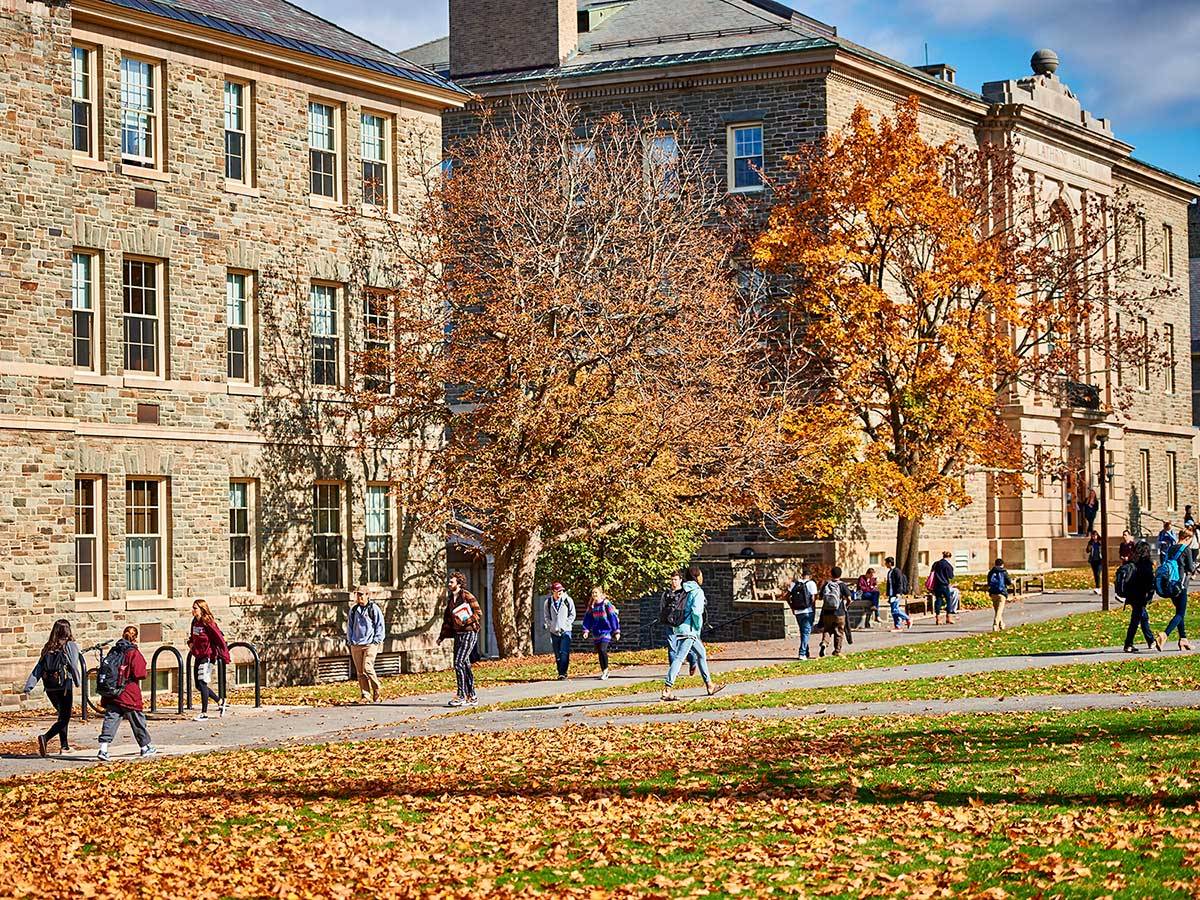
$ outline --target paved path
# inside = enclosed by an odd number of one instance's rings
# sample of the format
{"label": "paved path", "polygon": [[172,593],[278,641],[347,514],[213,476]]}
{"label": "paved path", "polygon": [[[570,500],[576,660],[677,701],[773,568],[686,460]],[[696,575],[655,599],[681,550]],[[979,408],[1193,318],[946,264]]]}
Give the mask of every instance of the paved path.
{"label": "paved path", "polygon": [[[172,717],[151,719],[151,732],[157,746],[166,754],[196,753],[232,747],[274,745],[294,741],[309,743],[447,733],[557,727],[570,721],[601,725],[610,719],[586,717],[588,712],[657,701],[657,693],[624,696],[603,701],[538,705],[539,700],[566,693],[587,691],[603,685],[593,677],[568,680],[494,685],[480,695],[486,704],[526,699],[531,705],[523,709],[444,718],[446,695],[408,697],[375,705],[314,708],[234,708],[228,717],[200,722]],[[752,693],[805,686],[814,688],[991,671],[1009,671],[1075,663],[1127,659],[1116,647],[1061,654],[1003,657],[927,665],[794,676],[728,687],[729,693]],[[915,644],[990,630],[991,611],[965,611],[954,626],[915,625],[911,631],[896,634],[884,629],[857,632],[851,652],[900,644]],[[45,760],[25,752],[0,753],[0,777],[31,772],[58,770],[93,763],[97,721],[72,722],[73,741],[81,748],[77,753]],[[1040,595],[1012,605],[1005,616],[1010,625],[1042,621],[1099,608],[1098,597],[1083,593]],[[712,666],[715,674],[795,659],[795,641],[730,644]],[[661,678],[665,666],[620,668],[608,684],[635,683]],[[0,742],[8,750],[16,740],[30,742],[37,729],[32,725],[8,729],[0,734]],[[132,758],[136,751],[125,725],[113,747],[113,759]],[[861,716],[900,711],[903,704],[847,704]],[[831,715],[842,707],[815,707],[805,710],[765,710],[754,714],[785,716],[826,712]],[[657,717],[616,717],[610,721],[657,721]],[[1109,698],[1120,706],[1130,704],[1130,697]],[[696,716],[683,711],[663,721]],[[1047,703],[1047,698],[1024,698],[1033,703]],[[1004,702],[1003,709],[1011,709],[1016,700]],[[923,702],[931,711],[939,704]]]}

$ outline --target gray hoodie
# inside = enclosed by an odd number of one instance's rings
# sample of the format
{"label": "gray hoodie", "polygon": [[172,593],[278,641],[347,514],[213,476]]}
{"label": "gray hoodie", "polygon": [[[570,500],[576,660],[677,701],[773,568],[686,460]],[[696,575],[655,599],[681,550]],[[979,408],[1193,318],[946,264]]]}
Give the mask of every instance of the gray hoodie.
{"label": "gray hoodie", "polygon": [[[68,641],[63,648],[67,656],[70,668],[70,676],[74,686],[80,686],[82,678],[80,668],[80,649],[77,643],[73,641]],[[33,691],[38,681],[42,679],[43,675],[45,659],[43,655],[38,661],[25,684],[24,693],[28,694]]]}
{"label": "gray hoodie", "polygon": [[543,609],[543,622],[548,632],[553,635],[570,634],[576,618],[576,609],[573,601],[568,592],[564,591],[557,602],[550,594],[546,597]]}

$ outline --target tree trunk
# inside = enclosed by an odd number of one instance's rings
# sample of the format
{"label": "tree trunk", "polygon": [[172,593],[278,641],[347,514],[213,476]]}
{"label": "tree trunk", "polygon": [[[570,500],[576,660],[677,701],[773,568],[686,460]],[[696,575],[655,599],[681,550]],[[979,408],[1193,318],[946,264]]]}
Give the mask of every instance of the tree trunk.
{"label": "tree trunk", "polygon": [[537,563],[543,546],[543,537],[540,529],[535,529],[520,542],[520,554],[516,559],[516,565],[514,581],[514,601],[518,656],[531,655],[533,651],[533,617],[536,588],[535,584]]}
{"label": "tree trunk", "polygon": [[531,655],[533,651],[532,633],[536,567],[543,543],[540,528],[531,532],[518,535],[495,551],[492,592],[493,604],[493,624],[496,632],[498,654],[502,659]]}
{"label": "tree trunk", "polygon": [[910,519],[902,517],[897,521],[896,565],[906,576],[913,594],[923,593],[920,589],[922,583],[918,569],[919,540],[922,523],[920,519]]}
{"label": "tree trunk", "polygon": [[498,655],[502,658],[510,658],[518,653],[518,633],[515,614],[514,593],[515,584],[514,543],[510,542],[498,548],[494,555],[494,562],[492,592],[492,607],[493,625],[496,637]]}

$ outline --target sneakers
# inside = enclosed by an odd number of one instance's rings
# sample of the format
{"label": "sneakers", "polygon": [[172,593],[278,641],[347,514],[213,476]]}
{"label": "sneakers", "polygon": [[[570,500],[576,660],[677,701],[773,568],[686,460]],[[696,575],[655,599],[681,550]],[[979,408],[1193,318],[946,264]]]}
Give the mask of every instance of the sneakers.
{"label": "sneakers", "polygon": [[152,745],[148,745],[142,748],[141,747],[140,757],[144,759],[158,755],[158,750]]}
{"label": "sneakers", "polygon": [[1140,649],[1133,645],[1124,647],[1124,653],[1139,653]]}
{"label": "sneakers", "polygon": [[194,721],[205,721],[209,719],[208,714],[202,713],[194,717]]}
{"label": "sneakers", "polygon": [[100,745],[97,755],[97,760],[101,762],[110,762],[110,757],[107,749],[107,745]]}
{"label": "sneakers", "polygon": [[600,680],[605,681],[609,680],[609,673],[607,669],[601,671],[600,676]]}
{"label": "sneakers", "polygon": [[467,699],[465,704],[473,706],[478,704],[478,700],[477,696],[473,695]]}
{"label": "sneakers", "polygon": [[223,717],[227,709],[228,705],[228,699],[222,699],[219,704],[218,709],[218,713],[219,717]]}
{"label": "sneakers", "polygon": [[450,707],[460,707],[464,706],[466,701],[461,697],[455,697],[449,701],[447,705]]}
{"label": "sneakers", "polygon": [[568,675],[562,674],[557,675],[557,680],[562,681],[568,680],[567,679]]}
{"label": "sneakers", "polygon": [[47,742],[44,736],[40,735],[37,738],[37,742],[39,755],[43,758],[47,756]]}
{"label": "sneakers", "polygon": [[1093,588],[1093,593],[1097,595],[1101,594],[1100,593],[1100,588],[1096,587],[1097,588]]}

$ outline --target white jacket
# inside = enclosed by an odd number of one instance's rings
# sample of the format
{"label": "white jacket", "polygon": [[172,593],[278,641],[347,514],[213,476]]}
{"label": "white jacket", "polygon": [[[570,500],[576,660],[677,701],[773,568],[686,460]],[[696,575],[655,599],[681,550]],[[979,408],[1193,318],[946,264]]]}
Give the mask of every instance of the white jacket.
{"label": "white jacket", "polygon": [[547,596],[544,602],[543,611],[543,622],[546,629],[552,635],[570,634],[576,618],[576,611],[574,603],[569,594],[564,591],[560,599],[556,602],[552,596]]}

